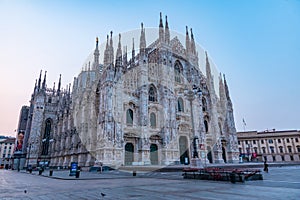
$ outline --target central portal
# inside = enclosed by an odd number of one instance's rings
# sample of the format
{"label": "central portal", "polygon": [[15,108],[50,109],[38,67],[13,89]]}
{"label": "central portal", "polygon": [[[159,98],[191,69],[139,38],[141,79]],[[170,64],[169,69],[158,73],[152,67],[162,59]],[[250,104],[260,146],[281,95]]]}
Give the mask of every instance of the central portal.
{"label": "central portal", "polygon": [[187,137],[185,136],[180,136],[179,141],[180,158],[180,163],[183,164],[189,164],[189,155],[188,144]]}

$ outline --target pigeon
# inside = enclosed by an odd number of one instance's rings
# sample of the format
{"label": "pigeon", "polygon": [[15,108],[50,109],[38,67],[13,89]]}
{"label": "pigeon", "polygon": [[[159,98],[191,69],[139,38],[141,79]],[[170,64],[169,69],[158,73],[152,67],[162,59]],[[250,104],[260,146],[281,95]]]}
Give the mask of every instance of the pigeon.
{"label": "pigeon", "polygon": [[27,192],[27,190],[24,190],[25,195]]}
{"label": "pigeon", "polygon": [[101,196],[103,197],[107,195],[101,192]]}

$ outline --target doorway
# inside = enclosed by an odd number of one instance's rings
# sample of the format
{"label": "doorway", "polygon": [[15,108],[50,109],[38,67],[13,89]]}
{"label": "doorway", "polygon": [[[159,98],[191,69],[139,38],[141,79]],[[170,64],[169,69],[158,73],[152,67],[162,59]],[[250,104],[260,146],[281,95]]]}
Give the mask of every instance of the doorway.
{"label": "doorway", "polygon": [[150,147],[150,157],[151,165],[158,165],[158,146],[155,144],[151,144]]}
{"label": "doorway", "polygon": [[180,163],[183,164],[189,164],[189,155],[188,144],[187,137],[185,136],[180,136],[179,141],[180,158]]}
{"label": "doorway", "polygon": [[134,145],[131,143],[127,143],[125,146],[125,165],[132,165],[132,163],[134,160]]}

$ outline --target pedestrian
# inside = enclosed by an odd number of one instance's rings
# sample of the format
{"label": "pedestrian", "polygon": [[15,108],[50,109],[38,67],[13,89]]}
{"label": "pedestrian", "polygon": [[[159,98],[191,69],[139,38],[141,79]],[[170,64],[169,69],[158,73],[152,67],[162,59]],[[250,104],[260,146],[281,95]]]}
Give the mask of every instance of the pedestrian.
{"label": "pedestrian", "polygon": [[267,160],[265,160],[264,163],[264,169],[263,170],[268,173],[268,167]]}

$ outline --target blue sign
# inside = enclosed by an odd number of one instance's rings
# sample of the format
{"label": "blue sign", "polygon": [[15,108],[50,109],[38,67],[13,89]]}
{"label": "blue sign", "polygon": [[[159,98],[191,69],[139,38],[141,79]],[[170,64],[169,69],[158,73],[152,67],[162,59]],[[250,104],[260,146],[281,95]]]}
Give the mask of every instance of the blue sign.
{"label": "blue sign", "polygon": [[76,172],[78,168],[78,163],[76,162],[72,162],[71,165],[70,172],[69,176],[75,176],[76,174]]}

